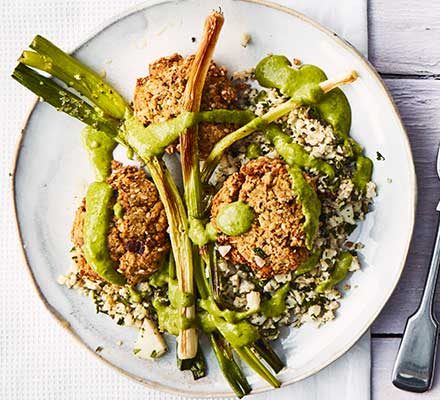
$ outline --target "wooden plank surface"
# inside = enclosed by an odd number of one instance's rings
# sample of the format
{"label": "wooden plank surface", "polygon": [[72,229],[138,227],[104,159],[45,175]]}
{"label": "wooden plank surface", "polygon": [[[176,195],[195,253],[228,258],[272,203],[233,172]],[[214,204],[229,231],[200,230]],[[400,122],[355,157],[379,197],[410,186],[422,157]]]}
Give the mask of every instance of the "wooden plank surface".
{"label": "wooden plank surface", "polygon": [[[398,287],[379,318],[373,326],[373,333],[402,333],[406,318],[416,308],[420,298],[430,258],[431,248],[435,232],[437,216],[435,209],[440,197],[440,182],[437,177],[435,169],[435,162],[438,145],[440,141],[440,81],[435,80],[405,79],[387,79],[386,83],[390,89],[399,108],[411,142],[418,180],[418,202],[416,224],[410,251],[406,266]],[[437,308],[440,309],[440,298],[437,297]]]}
{"label": "wooden plank surface", "polygon": [[[386,83],[390,89],[400,111],[409,136],[415,161],[418,185],[418,201],[416,225],[412,243],[404,272],[396,290],[381,314],[372,327],[372,400],[398,400],[440,399],[440,368],[437,368],[433,389],[423,394],[405,392],[395,388],[391,382],[391,374],[406,319],[416,308],[421,295],[428,267],[437,218],[435,208],[440,198],[440,186],[435,169],[435,160],[440,137],[440,82],[436,80],[440,77],[440,2],[431,0],[369,0],[369,55],[371,61],[383,76],[395,79],[386,79]],[[436,297],[436,309],[440,310],[440,296]]]}
{"label": "wooden plank surface", "polygon": [[440,2],[436,0],[369,0],[369,53],[370,59],[380,72],[390,74],[401,74],[436,75],[440,74]]}

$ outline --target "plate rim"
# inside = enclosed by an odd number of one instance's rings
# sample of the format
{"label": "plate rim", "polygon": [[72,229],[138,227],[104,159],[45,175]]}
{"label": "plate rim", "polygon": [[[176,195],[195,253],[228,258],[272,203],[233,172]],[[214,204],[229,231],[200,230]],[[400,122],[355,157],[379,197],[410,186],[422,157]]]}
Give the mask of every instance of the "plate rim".
{"label": "plate rim", "polygon": [[[383,305],[379,307],[364,326],[358,329],[352,340],[330,356],[326,362],[310,371],[282,383],[283,388],[314,375],[334,362],[351,349],[354,345],[367,331],[383,309],[398,285],[406,263],[414,229],[416,214],[418,194],[417,181],[414,162],[409,138],[398,109],[388,88],[372,64],[349,42],[330,29],[325,27],[315,20],[291,8],[266,0],[232,0],[259,5],[277,10],[299,19],[324,33],[332,40],[356,57],[369,72],[392,106],[392,110],[403,133],[403,140],[410,170],[410,182],[412,195],[410,209],[410,229],[407,234],[404,252],[395,281],[387,293]],[[41,300],[46,308],[54,318],[75,340],[108,366],[137,382],[151,389],[187,397],[218,398],[230,397],[234,393],[230,392],[217,393],[213,396],[205,392],[194,392],[178,390],[161,383],[151,381],[133,374],[114,364],[96,352],[84,342],[78,333],[71,327],[69,323],[56,308],[49,303],[38,284],[30,263],[24,243],[17,208],[17,193],[16,189],[17,169],[23,142],[29,122],[39,101],[38,96],[31,104],[24,120],[16,146],[12,163],[12,184],[10,190],[12,197],[15,224],[20,242],[19,245],[26,269],[30,276],[32,284]],[[80,49],[106,28],[133,14],[157,5],[173,2],[180,2],[186,0],[146,0],[104,21],[83,38],[79,42],[69,53],[74,52]],[[252,391],[252,394],[265,393],[275,389],[268,385]]]}

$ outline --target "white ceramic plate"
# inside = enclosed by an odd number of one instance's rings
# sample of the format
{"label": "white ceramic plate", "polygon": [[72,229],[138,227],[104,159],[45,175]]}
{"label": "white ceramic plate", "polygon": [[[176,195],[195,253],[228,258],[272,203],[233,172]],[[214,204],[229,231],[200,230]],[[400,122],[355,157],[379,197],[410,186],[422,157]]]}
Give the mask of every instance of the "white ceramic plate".
{"label": "white ceramic plate", "polygon": [[[231,71],[252,67],[267,53],[278,53],[319,65],[330,76],[352,69],[358,71],[360,78],[356,83],[344,88],[353,109],[352,135],[366,147],[367,154],[375,161],[378,150],[386,157],[386,161],[375,162],[374,176],[379,193],[374,210],[354,235],[366,245],[361,254],[363,269],[351,277],[349,283],[356,288],[348,292],[343,301],[336,320],[319,329],[307,325],[287,332],[280,342],[288,366],[279,376],[284,384],[295,382],[315,373],[336,359],[349,349],[371,324],[386,302],[396,285],[403,268],[413,227],[416,193],[415,174],[408,140],[394,105],[381,80],[368,63],[352,48],[333,34],[301,15],[280,7],[239,0],[191,0],[166,2],[158,0],[150,2],[113,21],[77,49],[74,54],[95,70],[106,70],[108,79],[130,100],[136,78],[147,74],[147,63],[174,52],[189,54],[195,51],[198,42],[192,44],[191,37],[199,37],[204,18],[212,9],[221,6],[227,19],[214,57],[218,63],[226,65]],[[55,279],[70,268],[70,229],[75,209],[93,176],[78,136],[83,124],[39,102],[29,116],[18,151],[14,181],[17,219],[29,268],[42,298],[57,318],[92,351],[98,346],[104,347],[99,356],[120,370],[151,387],[183,394],[214,397],[231,394],[210,353],[208,378],[194,382],[189,375],[176,371],[174,351],[157,362],[140,361],[132,355],[131,347],[136,335],[132,329],[118,326],[105,315],[97,315],[90,300],[57,284]],[[256,392],[266,390],[268,386],[252,374],[250,381]],[[245,32],[252,34],[252,46],[242,48],[239,37]],[[116,346],[117,340],[123,340],[123,347]]]}

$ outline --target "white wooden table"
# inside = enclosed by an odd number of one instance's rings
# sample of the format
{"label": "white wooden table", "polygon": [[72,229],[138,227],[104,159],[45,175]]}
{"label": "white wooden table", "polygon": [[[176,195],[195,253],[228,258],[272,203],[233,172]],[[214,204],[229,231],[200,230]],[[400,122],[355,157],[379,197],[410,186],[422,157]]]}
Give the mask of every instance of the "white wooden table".
{"label": "white wooden table", "polygon": [[[389,88],[398,106],[409,136],[415,161],[418,185],[418,204],[416,224],[412,244],[405,269],[397,289],[381,314],[372,327],[373,358],[372,383],[374,400],[403,399],[440,399],[440,369],[438,367],[433,389],[425,394],[412,394],[395,389],[390,381],[392,367],[407,316],[414,311],[420,298],[430,258],[431,248],[434,239],[437,217],[435,209],[440,197],[440,186],[435,169],[435,160],[440,138],[440,73],[440,3],[435,0],[369,0],[369,52],[371,61],[381,74]],[[440,310],[440,296],[437,296],[437,309]]]}
{"label": "white wooden table", "polygon": [[[407,316],[415,309],[420,297],[429,261],[437,216],[435,208],[440,198],[440,187],[435,170],[435,158],[440,137],[440,2],[436,0],[369,0],[369,19],[370,59],[374,66],[379,70],[397,102],[409,135],[416,164],[419,196],[416,228],[406,267],[398,287],[382,313],[372,327],[373,357],[372,382],[374,400],[440,399],[440,367],[432,390],[424,394],[412,394],[395,389],[391,383],[391,370]],[[31,292],[31,287],[22,270],[21,260],[14,260],[17,272],[5,271],[3,278],[23,293],[21,304],[17,305],[17,312],[29,302],[38,300]],[[32,96],[23,92],[14,101],[16,113],[10,116],[18,128]],[[7,76],[13,65],[10,55],[3,55],[0,78],[6,90],[14,85]],[[17,50],[30,39],[33,32],[28,32],[26,23],[19,22],[15,40],[20,40]],[[8,17],[20,19],[25,12],[25,2],[20,0]],[[1,155],[7,158],[8,166],[12,158],[14,139],[7,143],[8,147]],[[3,253],[7,260],[9,248],[15,246],[11,238],[4,238]],[[22,321],[23,328],[31,330],[35,325],[33,321]],[[41,306],[40,320],[51,321]],[[86,32],[72,32],[65,35],[80,36]],[[35,380],[41,377],[40,371],[35,370]],[[44,344],[50,346],[50,338],[44,338]],[[23,342],[24,351],[33,349]],[[66,10],[73,5],[69,0],[66,4]],[[59,17],[65,17],[70,14],[66,11]],[[440,302],[440,294],[437,298],[437,309]],[[0,106],[7,106],[0,98]],[[18,286],[17,274],[22,283]],[[136,2],[126,0],[128,5]],[[95,14],[89,18],[99,19]],[[8,211],[3,207],[2,214]],[[8,134],[15,136],[15,131]]]}

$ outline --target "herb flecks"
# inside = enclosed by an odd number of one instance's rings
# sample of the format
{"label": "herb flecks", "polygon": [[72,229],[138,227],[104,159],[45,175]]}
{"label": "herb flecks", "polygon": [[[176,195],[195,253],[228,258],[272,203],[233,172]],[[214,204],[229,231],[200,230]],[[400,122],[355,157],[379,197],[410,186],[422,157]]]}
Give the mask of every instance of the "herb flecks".
{"label": "herb flecks", "polygon": [[376,153],[376,159],[379,161],[384,161],[385,159],[385,158],[378,150]]}
{"label": "herb flecks", "polygon": [[264,250],[259,247],[257,247],[253,249],[253,252],[258,256],[264,259],[265,258],[268,256],[264,251]]}

